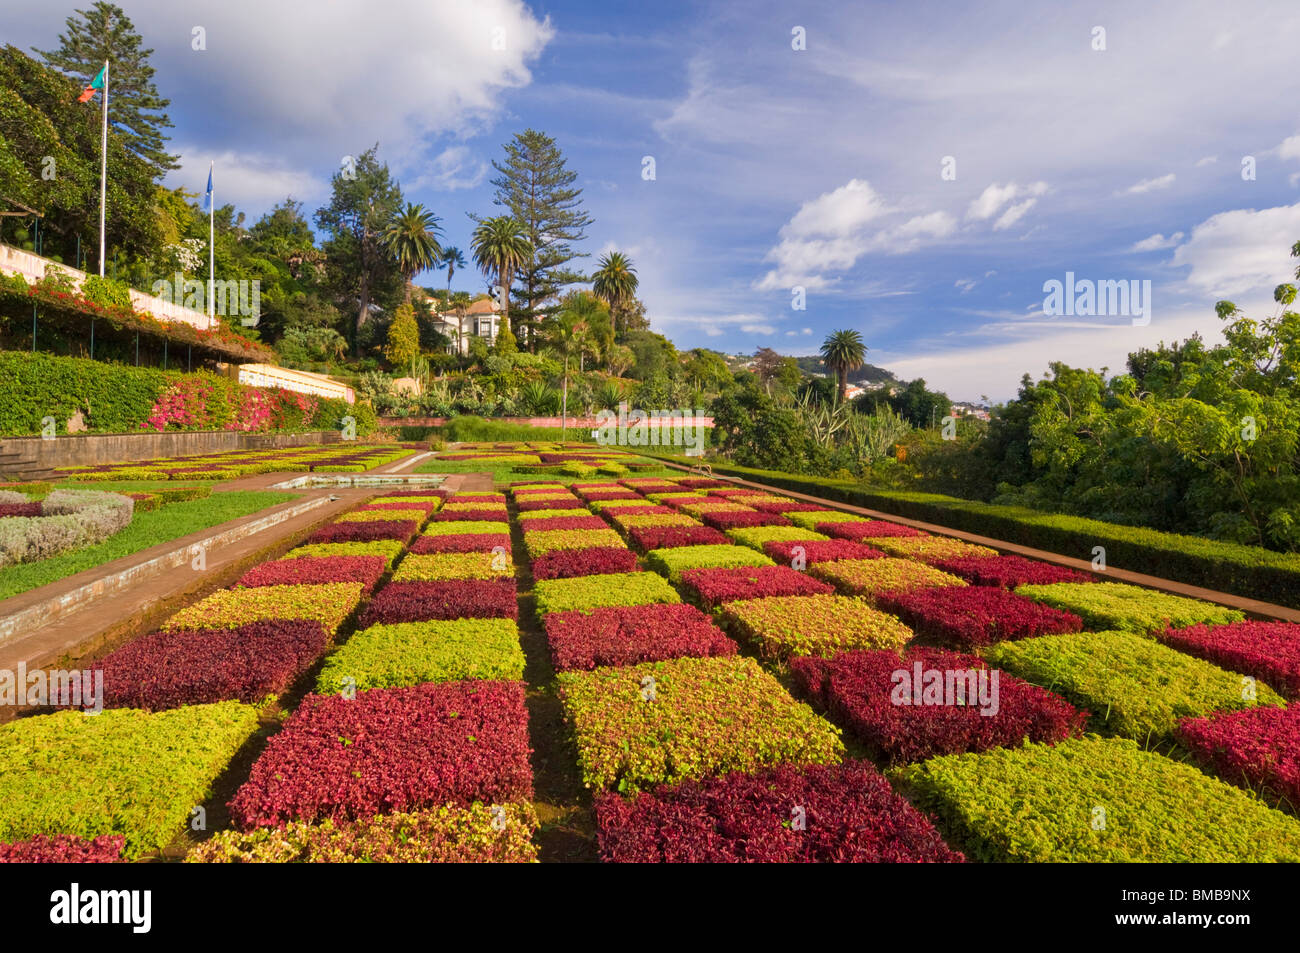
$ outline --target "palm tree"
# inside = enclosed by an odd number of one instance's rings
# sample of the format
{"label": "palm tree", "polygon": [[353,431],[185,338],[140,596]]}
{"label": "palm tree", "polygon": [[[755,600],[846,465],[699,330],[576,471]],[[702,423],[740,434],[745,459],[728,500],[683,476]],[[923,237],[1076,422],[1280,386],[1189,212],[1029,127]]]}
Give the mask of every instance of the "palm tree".
{"label": "palm tree", "polygon": [[416,274],[437,266],[442,256],[442,251],[436,236],[441,232],[438,216],[427,210],[423,205],[408,203],[404,211],[397,213],[385,229],[382,236],[383,245],[396,260],[405,280],[404,300],[407,305],[411,302],[413,278]]}
{"label": "palm tree", "polygon": [[474,230],[471,243],[475,264],[484,274],[494,281],[498,289],[503,311],[502,320],[508,322],[509,294],[513,276],[528,260],[532,252],[532,245],[522,224],[506,215],[483,219]]}
{"label": "palm tree", "polygon": [[599,267],[593,276],[593,292],[608,304],[616,319],[616,330],[622,331],[617,322],[617,317],[634,298],[639,282],[631,260],[619,251],[612,251],[601,258],[598,263]]}
{"label": "palm tree", "polygon": [[837,330],[827,336],[820,349],[822,360],[828,370],[836,374],[838,379],[838,398],[841,403],[846,399],[848,374],[864,366],[867,349],[858,330]]}
{"label": "palm tree", "polygon": [[552,343],[557,354],[563,357],[562,426],[562,444],[567,436],[567,395],[569,380],[570,359],[576,356],[581,363],[582,355],[591,347],[591,337],[587,316],[597,305],[594,300],[582,294],[568,296],[566,309],[559,314],[551,329]]}
{"label": "palm tree", "polygon": [[[441,250],[440,266],[447,267],[447,292],[446,305],[449,312],[451,308],[451,282],[456,268],[464,269],[467,264],[462,250],[455,246],[450,246]],[[461,354],[463,330],[463,310],[457,321],[457,353]]]}

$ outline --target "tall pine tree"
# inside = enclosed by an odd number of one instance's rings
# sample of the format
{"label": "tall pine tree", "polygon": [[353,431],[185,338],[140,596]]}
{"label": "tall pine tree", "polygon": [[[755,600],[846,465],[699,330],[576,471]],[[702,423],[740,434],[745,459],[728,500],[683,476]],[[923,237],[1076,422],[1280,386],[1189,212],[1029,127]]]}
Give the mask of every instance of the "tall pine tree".
{"label": "tall pine tree", "polygon": [[565,286],[586,281],[586,276],[568,266],[571,261],[588,255],[576,251],[572,244],[585,239],[585,229],[593,221],[582,206],[582,189],[573,186],[578,174],[566,167],[566,160],[552,138],[530,128],[505,145],[505,163],[492,162],[499,175],[490,182],[496,187],[495,204],[507,208],[512,218],[523,224],[534,251],[518,274],[519,298],[510,310],[518,316],[520,329],[526,329],[528,349],[535,350],[538,325],[559,309],[559,298]]}
{"label": "tall pine tree", "polygon": [[148,62],[154,50],[142,48],[142,39],[123,10],[114,4],[98,0],[90,10],[80,10],[66,19],[67,32],[59,36],[60,48],[53,51],[37,51],[47,64],[75,78],[85,87],[98,74],[105,62],[109,61],[109,120],[129,152],[144,160],[158,178],[178,167],[177,158],[164,150],[167,137],[162,130],[173,126],[165,112],[170,101],[159,96],[152,79],[155,71]]}

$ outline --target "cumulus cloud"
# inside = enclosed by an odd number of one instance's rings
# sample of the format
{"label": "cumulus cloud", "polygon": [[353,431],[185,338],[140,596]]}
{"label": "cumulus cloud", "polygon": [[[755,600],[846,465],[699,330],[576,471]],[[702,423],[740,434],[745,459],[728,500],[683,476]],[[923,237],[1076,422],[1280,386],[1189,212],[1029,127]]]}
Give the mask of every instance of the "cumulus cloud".
{"label": "cumulus cloud", "polygon": [[1172,261],[1173,265],[1190,267],[1186,282],[1194,289],[1215,296],[1236,295],[1268,289],[1291,277],[1294,266],[1288,252],[1300,231],[1300,203],[1260,210],[1241,209],[1218,213],[1195,226],[1187,240],[1176,249]]}
{"label": "cumulus cloud", "polygon": [[1163,176],[1141,180],[1125,189],[1121,194],[1143,194],[1172,186],[1176,179],[1176,173],[1170,173]]}
{"label": "cumulus cloud", "polygon": [[965,215],[968,220],[983,221],[991,218],[1010,202],[1018,202],[1005,212],[995,225],[995,229],[1007,227],[1023,216],[1036,202],[1037,198],[1048,192],[1048,185],[1042,181],[1023,186],[1010,182],[1005,185],[990,184],[969,206]]}
{"label": "cumulus cloud", "polygon": [[1175,247],[1185,234],[1180,231],[1172,234],[1166,238],[1163,234],[1157,233],[1137,242],[1132,246],[1131,251],[1136,252],[1144,252]]}

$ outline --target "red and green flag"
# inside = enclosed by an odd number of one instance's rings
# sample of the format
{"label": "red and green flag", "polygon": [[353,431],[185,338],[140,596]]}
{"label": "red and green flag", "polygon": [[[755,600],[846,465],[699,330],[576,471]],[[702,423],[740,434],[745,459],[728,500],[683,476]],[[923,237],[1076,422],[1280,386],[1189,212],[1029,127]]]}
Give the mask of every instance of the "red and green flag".
{"label": "red and green flag", "polygon": [[77,102],[84,103],[93,97],[95,92],[104,88],[106,65],[99,72],[92,81],[89,86],[85,88],[79,97]]}

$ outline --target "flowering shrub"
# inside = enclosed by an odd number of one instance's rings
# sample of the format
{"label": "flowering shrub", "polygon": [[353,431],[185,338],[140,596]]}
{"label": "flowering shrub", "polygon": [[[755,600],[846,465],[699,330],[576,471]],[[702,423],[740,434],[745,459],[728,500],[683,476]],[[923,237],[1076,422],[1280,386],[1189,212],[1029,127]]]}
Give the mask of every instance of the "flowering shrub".
{"label": "flowering shrub", "polygon": [[72,835],[57,834],[52,836],[40,835],[16,843],[0,844],[0,863],[113,863],[119,861],[125,838],[121,835],[106,834],[93,838],[85,838]]}
{"label": "flowering shrub", "polygon": [[815,527],[817,531],[832,537],[852,540],[875,539],[893,537],[919,537],[927,535],[920,530],[882,520],[865,520],[860,522],[854,521],[817,522]]}
{"label": "flowering shrub", "polygon": [[695,545],[653,550],[647,553],[646,562],[649,567],[676,581],[684,570],[703,568],[727,568],[769,566],[775,565],[769,558],[748,548],[729,544],[715,545]]}
{"label": "flowering shrub", "polygon": [[959,578],[912,560],[885,557],[876,559],[846,560],[817,563],[809,569],[810,574],[832,584],[843,593],[873,598],[888,593],[896,593],[920,589],[945,586],[966,587],[966,583]]}
{"label": "flowering shrub", "polygon": [[[890,772],[918,807],[941,819],[970,859],[992,862],[1155,862],[1232,863],[1300,860],[1300,824],[1241,791],[1163,755],[1141,749],[1132,740],[1087,738],[936,758]],[[1100,805],[1110,821],[1102,831],[1090,823]]]}
{"label": "flowering shrub", "polygon": [[564,517],[551,517],[520,522],[522,527],[526,532],[541,532],[559,530],[599,530],[608,528],[608,524],[598,516],[588,515],[577,515]]}
{"label": "flowering shrub", "polygon": [[[1088,715],[1046,690],[999,672],[995,710],[982,711],[976,685],[963,682],[963,703],[897,704],[900,683],[895,674],[903,670],[913,680],[919,663],[921,671],[968,672],[988,669],[979,657],[914,646],[901,656],[892,650],[846,652],[827,659],[806,657],[792,659],[791,671],[804,692],[846,726],[892,766],[942,755],[1018,746],[1026,741],[1053,742],[1081,734]],[[902,691],[910,700],[920,688],[910,680]]]}
{"label": "flowering shrub", "polygon": [[379,540],[408,540],[418,529],[418,522],[414,520],[397,521],[391,520],[372,521],[360,522],[338,522],[324,526],[313,534],[309,539],[310,543],[367,542]]}
{"label": "flowering shrub", "polygon": [[439,553],[490,553],[500,546],[508,555],[513,550],[509,534],[468,533],[431,536],[423,535],[416,538],[409,550],[412,554],[423,555]]}
{"label": "flowering shrub", "polygon": [[1300,804],[1300,708],[1261,708],[1228,714],[1182,720],[1176,730],[1176,739],[1203,763],[1226,781],[1241,784],[1272,797],[1283,796],[1293,807]]}
{"label": "flowering shrub", "polygon": [[363,612],[357,627],[364,628],[377,624],[468,618],[518,618],[516,583],[513,578],[466,583],[461,581],[417,582],[393,582],[382,588]]}
{"label": "flowering shrub", "polygon": [[422,536],[458,535],[475,534],[509,535],[510,529],[509,523],[504,520],[466,520],[468,521],[434,522],[426,524],[422,531]]}
{"label": "flowering shrub", "polygon": [[530,804],[486,805],[476,804],[466,807],[447,805],[424,811],[394,813],[336,825],[331,819],[314,824],[292,821],[279,828],[261,828],[250,832],[222,831],[202,843],[185,858],[187,863],[528,863],[537,861],[537,850],[531,838],[539,823]]}
{"label": "flowering shrub", "polygon": [[525,512],[543,510],[586,510],[586,503],[570,495],[566,495],[564,498],[546,497],[535,499],[522,498],[517,500],[517,506],[520,512]]}
{"label": "flowering shrub", "polygon": [[[829,862],[868,863],[962,862],[963,856],[946,845],[929,820],[896,794],[882,775],[867,762],[849,761],[839,765],[814,765],[803,769],[781,766],[752,776],[738,773],[659,788],[631,799],[612,793],[597,797],[595,807],[601,861],[608,863],[825,863]],[[804,829],[795,829],[792,822],[796,806],[803,812]]]}
{"label": "flowering shrub", "polygon": [[830,594],[834,592],[832,587],[784,566],[758,566],[760,567],[690,569],[681,572],[679,581],[704,604],[713,607],[725,602],[776,596]]}
{"label": "flowering shrub", "polygon": [[1243,613],[1207,602],[1166,594],[1136,586],[1118,583],[1099,582],[1095,583],[1060,583],[1044,586],[1020,586],[1015,591],[1036,601],[1075,613],[1081,617],[1088,628],[1117,630],[1153,635],[1169,627],[1180,628],[1200,623],[1222,624],[1240,621],[1244,618]]}
{"label": "flowering shrub", "polygon": [[360,542],[321,543],[303,545],[290,550],[283,558],[357,557],[381,556],[387,565],[391,565],[396,557],[404,550],[403,542],[399,540],[376,540],[378,541]]}
{"label": "flowering shrub", "polygon": [[595,547],[577,550],[557,550],[541,555],[531,563],[533,577],[540,580],[591,575],[623,573],[636,571],[638,567],[635,555],[624,547]]}
{"label": "flowering shrub", "polygon": [[602,666],[616,666],[681,657],[723,656],[736,654],[737,646],[700,610],[685,604],[664,604],[551,613],[545,617],[544,624],[554,665],[557,671],[589,670]]}
{"label": "flowering shrub", "polygon": [[1049,687],[1074,704],[1092,711],[1091,729],[1144,741],[1169,737],[1182,717],[1204,715],[1217,710],[1233,710],[1282,703],[1282,699],[1263,683],[1256,684],[1256,700],[1247,697],[1241,677],[1132,633],[1116,631],[1048,636],[1002,643],[981,650],[987,660],[1030,682]]}
{"label": "flowering shrub", "polygon": [[162,625],[161,630],[232,628],[263,620],[284,619],[314,620],[325,626],[332,634],[359,605],[365,585],[360,582],[310,585],[271,585],[254,588],[220,590],[202,600],[175,613]]}
{"label": "flowering shrub", "polygon": [[728,529],[725,534],[736,543],[748,546],[762,552],[767,542],[775,541],[826,541],[828,538],[813,531],[794,526],[757,526]]}
{"label": "flowering shrub", "polygon": [[935,536],[893,537],[873,537],[871,545],[888,555],[919,560],[928,563],[933,563],[941,559],[972,557],[991,557],[997,555],[997,551],[990,548],[968,543],[952,538]]}
{"label": "flowering shrub", "polygon": [[783,660],[793,655],[812,655],[828,657],[846,649],[899,648],[912,638],[912,631],[897,619],[873,608],[861,600],[843,596],[820,594],[804,596],[777,596],[725,603],[721,609],[722,617],[740,633],[754,642],[763,658]]}
{"label": "flowering shrub", "polygon": [[532,778],[523,682],[469,681],[364,691],[352,697],[308,695],[279,733],[275,734],[230,804],[231,817],[239,829],[281,825],[289,821],[352,820],[389,812],[410,811],[450,804],[467,807],[477,801],[492,803],[532,799]]}
{"label": "flowering shrub", "polygon": [[256,703],[287,690],[297,676],[306,670],[325,649],[331,634],[317,621],[270,619],[232,628],[190,629],[157,632],[127,643],[90,667],[103,673],[103,706],[158,711],[180,706],[231,700]]}
{"label": "flowering shrub", "polygon": [[106,709],[94,717],[67,710],[12,721],[0,727],[0,842],[16,842],[42,835],[65,834],[91,839],[106,835],[123,835],[123,859],[132,861],[149,852],[163,849],[183,828],[193,807],[208,799],[214,781],[258,727],[258,710],[236,701],[205,705],[190,705],[155,713],[129,709]]}
{"label": "flowering shrub", "polygon": [[1174,648],[1228,669],[1261,679],[1290,699],[1300,698],[1300,625],[1279,622],[1244,621],[1220,626],[1196,625],[1180,629],[1168,629],[1157,635],[1161,642]]}
{"label": "flowering shrub", "polygon": [[513,577],[514,566],[509,559],[493,553],[466,553],[414,554],[408,555],[400,562],[392,578],[393,582],[457,580],[481,580]]}
{"label": "flowering shrub", "polygon": [[337,693],[350,684],[358,690],[398,687],[427,682],[446,682],[470,679],[522,680],[525,662],[515,620],[501,618],[427,621],[372,626],[355,634],[327,658],[318,678],[316,691],[321,694]]}
{"label": "flowering shrub", "polygon": [[681,658],[623,667],[606,667],[587,672],[561,672],[557,677],[561,697],[576,738],[584,784],[598,790],[613,788],[629,793],[655,784],[702,778],[735,770],[750,772],[780,764],[802,765],[839,762],[845,754],[838,730],[793,698],[751,658],[735,656],[714,658]]}
{"label": "flowering shrub", "polygon": [[710,527],[698,526],[663,527],[645,526],[628,528],[627,533],[629,540],[640,550],[644,552],[657,549],[665,549],[701,545],[723,545],[727,543],[727,539],[721,532]]}
{"label": "flowering shrub", "polygon": [[337,556],[289,558],[263,563],[248,572],[235,583],[235,588],[275,585],[291,585],[345,582],[361,582],[365,593],[371,591],[387,568],[388,561],[383,555]]}
{"label": "flowering shrub", "polygon": [[535,592],[538,615],[543,617],[549,613],[574,610],[588,610],[602,607],[643,605],[681,602],[678,594],[662,577],[650,572],[629,572],[625,573],[542,580],[535,582]]}
{"label": "flowering shrub", "polygon": [[746,527],[785,526],[791,523],[786,517],[779,514],[765,513],[753,510],[735,512],[731,511],[709,512],[704,513],[701,517],[704,523],[718,529],[723,530]]}
{"label": "flowering shrub", "polygon": [[762,548],[765,554],[780,563],[789,564],[793,562],[797,551],[807,565],[822,562],[884,558],[884,554],[864,544],[851,541],[830,539],[822,540],[810,540],[772,541],[765,543]]}
{"label": "flowering shrub", "polygon": [[970,556],[951,559],[938,559],[932,563],[935,567],[961,577],[975,586],[997,586],[1012,589],[1024,584],[1043,585],[1061,582],[1090,582],[1093,577],[1086,573],[1014,555],[999,555],[995,556]]}
{"label": "flowering shrub", "polygon": [[477,506],[461,509],[453,509],[451,504],[447,504],[432,518],[436,521],[441,522],[472,521],[506,521],[508,517],[508,510],[504,505],[496,506]]}
{"label": "flowering shrub", "polygon": [[918,636],[967,648],[972,648],[1000,641],[1081,631],[1083,621],[1076,615],[1036,603],[1005,589],[983,586],[947,586],[884,594],[876,599],[880,608],[897,616],[914,630]]}
{"label": "flowering shrub", "polygon": [[601,529],[581,530],[552,530],[539,532],[525,531],[524,542],[530,558],[534,560],[544,554],[559,550],[573,550],[599,547],[606,548],[624,548],[625,544],[615,531],[606,527]]}

